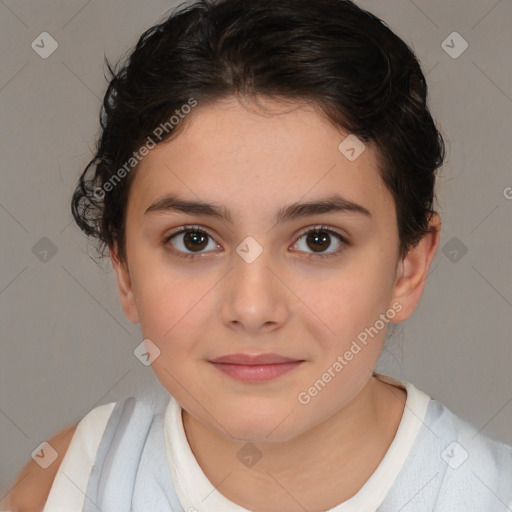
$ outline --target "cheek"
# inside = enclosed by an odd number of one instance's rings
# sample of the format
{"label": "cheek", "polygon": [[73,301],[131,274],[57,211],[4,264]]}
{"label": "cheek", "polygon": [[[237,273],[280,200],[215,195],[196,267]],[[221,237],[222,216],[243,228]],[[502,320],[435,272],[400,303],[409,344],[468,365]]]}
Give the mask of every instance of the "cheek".
{"label": "cheek", "polygon": [[193,396],[203,396],[205,391],[200,388],[198,379],[191,378],[200,353],[197,343],[201,338],[198,334],[204,324],[205,308],[209,308],[206,295],[209,287],[195,284],[174,272],[157,276],[149,270],[144,276],[140,275],[142,285],[138,290],[141,332],[144,339],[150,339],[160,351],[158,356],[151,365],[156,376],[167,391],[184,404]]}
{"label": "cheek", "polygon": [[311,282],[302,290],[302,296],[306,297],[305,302],[313,314],[308,314],[308,328],[311,336],[323,345],[323,364],[329,365],[339,354],[343,354],[350,349],[354,341],[358,341],[361,351],[356,346],[353,351],[358,351],[357,359],[361,365],[369,364],[379,356],[389,323],[379,319],[389,310],[392,293],[392,270],[388,261],[371,254],[362,256],[321,282]]}
{"label": "cheek", "polygon": [[169,379],[168,372],[176,376],[180,375],[186,368],[205,355],[205,337],[210,333],[209,324],[216,319],[215,308],[218,303],[215,296],[215,285],[220,276],[210,271],[188,270],[181,264],[172,264],[153,257],[153,261],[146,265],[142,259],[137,261],[137,272],[135,276],[137,303],[143,339],[149,339],[160,349],[160,355],[152,366],[159,378]]}
{"label": "cheek", "polygon": [[132,282],[143,335],[150,339],[160,340],[164,342],[172,337],[175,331],[180,329],[186,322],[187,316],[192,310],[197,301],[201,286],[192,286],[193,281],[176,267],[172,267],[169,262],[162,261],[165,258],[155,258],[154,254],[151,257],[142,253],[133,256],[133,263]]}
{"label": "cheek", "polygon": [[171,284],[161,279],[154,282],[153,287],[149,281],[145,282],[144,288],[139,290],[138,303],[141,328],[144,336],[158,340],[164,344],[170,343],[178,336],[182,338],[181,334],[188,331],[189,336],[193,333],[194,325],[198,325],[194,320],[195,308],[200,305],[200,299],[202,295],[199,288],[191,288],[190,283],[180,279],[173,280]]}
{"label": "cheek", "polygon": [[360,326],[361,322],[370,321],[374,322],[376,318],[388,308],[389,300],[392,295],[392,271],[389,265],[385,261],[374,256],[366,257],[362,254],[361,257],[320,283],[309,282],[303,296],[308,297],[317,311],[322,311],[326,321],[331,318],[333,326]]}

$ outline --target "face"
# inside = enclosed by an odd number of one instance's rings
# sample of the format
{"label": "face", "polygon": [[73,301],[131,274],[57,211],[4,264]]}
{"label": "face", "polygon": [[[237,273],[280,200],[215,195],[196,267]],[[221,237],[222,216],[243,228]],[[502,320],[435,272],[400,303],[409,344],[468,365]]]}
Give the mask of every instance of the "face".
{"label": "face", "polygon": [[[387,325],[409,317],[421,295],[422,257],[401,261],[398,255],[399,244],[394,201],[379,175],[375,149],[369,144],[356,160],[349,160],[338,147],[349,134],[335,129],[310,106],[289,106],[265,100],[264,105],[275,115],[264,115],[258,109],[231,99],[195,109],[187,118],[185,129],[173,140],[152,150],[139,165],[130,190],[126,220],[126,266],[113,256],[124,311],[132,322],[141,324],[142,335],[161,351],[151,365],[161,383],[195,419],[229,439],[254,442],[290,440],[323,422],[348,405],[368,382],[383,346]],[[288,364],[246,365],[212,364],[212,360],[233,354],[255,355],[273,354],[292,361]],[[292,208],[300,203],[321,203],[336,198],[341,208]],[[171,198],[208,204],[212,207],[178,208]]]}

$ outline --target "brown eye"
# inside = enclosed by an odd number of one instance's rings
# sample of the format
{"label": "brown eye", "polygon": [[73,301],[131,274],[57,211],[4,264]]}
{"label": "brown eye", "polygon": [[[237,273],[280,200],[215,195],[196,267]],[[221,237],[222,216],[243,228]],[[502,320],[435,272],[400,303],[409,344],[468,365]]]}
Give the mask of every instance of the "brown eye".
{"label": "brown eye", "polygon": [[[334,256],[341,252],[348,243],[344,237],[335,231],[324,226],[320,226],[308,230],[302,233],[295,245],[298,250],[309,253],[309,258],[311,259]],[[333,246],[333,239],[335,239],[334,246],[334,250],[330,252],[324,252]],[[301,239],[305,239],[303,243],[299,243]]]}
{"label": "brown eye", "polygon": [[306,242],[309,247],[316,252],[320,252],[326,249],[328,249],[331,244],[330,237],[326,232],[315,232],[309,233],[306,237]]}
{"label": "brown eye", "polygon": [[[181,229],[164,238],[163,245],[166,250],[177,256],[185,258],[199,258],[216,249],[221,248],[206,231],[195,226],[182,226]],[[332,229],[322,226],[318,226],[304,231],[300,236],[295,245],[299,252],[303,252],[307,253],[309,259],[320,259],[337,255],[350,245],[348,241],[340,234]],[[325,252],[333,246],[335,250]],[[300,241],[304,238],[304,242]]]}
{"label": "brown eye", "polygon": [[207,232],[194,226],[184,226],[180,230],[165,238],[163,245],[167,247],[172,246],[171,252],[179,256],[193,258],[196,256],[201,256],[212,240],[210,249],[216,249],[218,246]]}
{"label": "brown eye", "polygon": [[183,243],[187,249],[194,251],[197,250],[201,250],[205,248],[207,244],[208,235],[203,232],[195,231],[187,231],[183,239]]}

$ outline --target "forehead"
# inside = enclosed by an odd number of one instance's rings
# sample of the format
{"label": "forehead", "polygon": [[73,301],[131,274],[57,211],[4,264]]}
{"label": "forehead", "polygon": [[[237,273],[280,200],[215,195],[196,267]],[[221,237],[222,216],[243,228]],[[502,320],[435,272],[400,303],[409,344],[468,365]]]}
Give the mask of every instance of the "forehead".
{"label": "forehead", "polygon": [[198,105],[183,121],[183,128],[176,137],[152,149],[139,165],[130,192],[129,208],[140,210],[147,208],[156,199],[167,191],[191,199],[210,200],[233,207],[241,215],[247,212],[280,206],[301,200],[310,200],[337,192],[349,200],[366,203],[369,210],[393,207],[392,199],[380,176],[375,147],[367,144],[356,149],[365,149],[353,162],[340,150],[340,146],[350,134],[333,126],[312,105],[288,104],[267,100],[259,106],[231,98],[207,105]]}

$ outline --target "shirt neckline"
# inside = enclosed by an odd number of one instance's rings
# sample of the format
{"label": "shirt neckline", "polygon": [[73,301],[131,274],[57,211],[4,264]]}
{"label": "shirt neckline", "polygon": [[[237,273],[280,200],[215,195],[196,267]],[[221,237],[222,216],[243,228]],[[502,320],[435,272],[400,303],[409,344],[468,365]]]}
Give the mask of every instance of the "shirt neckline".
{"label": "shirt neckline", "polygon": [[[384,457],[374,472],[357,493],[348,500],[334,507],[326,512],[358,512],[362,510],[369,512],[376,511],[393,485],[413,445],[425,417],[430,397],[407,381],[378,373],[375,374],[378,379],[406,390],[407,396],[403,414],[394,438]],[[196,510],[200,512],[252,512],[227,499],[209,481],[196,459],[188,442],[183,426],[181,406],[171,394],[165,413],[164,422],[164,431],[167,459],[176,492],[184,510]]]}

